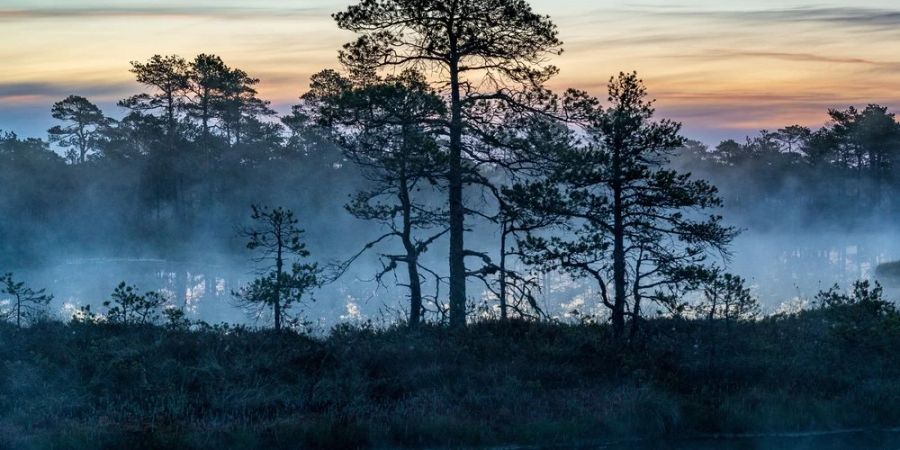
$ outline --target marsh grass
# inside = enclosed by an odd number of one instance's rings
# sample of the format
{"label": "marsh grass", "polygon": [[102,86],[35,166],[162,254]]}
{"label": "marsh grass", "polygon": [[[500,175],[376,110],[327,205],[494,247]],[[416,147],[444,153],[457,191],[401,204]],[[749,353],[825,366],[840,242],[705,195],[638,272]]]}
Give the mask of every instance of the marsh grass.
{"label": "marsh grass", "polygon": [[[0,447],[78,449],[111,448],[311,448],[316,449],[407,448],[576,443],[639,436],[646,438],[712,433],[783,432],[900,425],[900,360],[894,351],[900,343],[900,322],[894,313],[865,312],[843,306],[726,325],[716,322],[661,319],[647,322],[641,338],[628,344],[613,341],[606,326],[516,322],[484,322],[455,333],[430,325],[411,333],[402,327],[340,326],[323,338],[261,330],[210,328],[181,331],[152,326],[43,322],[22,330],[0,324]],[[709,336],[718,336],[713,358]]]}

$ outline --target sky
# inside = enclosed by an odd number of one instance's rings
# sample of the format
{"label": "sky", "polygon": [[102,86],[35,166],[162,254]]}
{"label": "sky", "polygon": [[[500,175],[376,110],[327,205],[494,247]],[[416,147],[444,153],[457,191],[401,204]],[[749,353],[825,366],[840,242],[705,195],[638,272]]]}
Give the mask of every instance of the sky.
{"label": "sky", "polygon": [[[778,0],[638,0],[630,3],[605,0],[531,0],[536,12],[550,15],[558,25],[566,53],[552,61],[562,72],[551,84],[553,88],[577,87],[602,97],[610,75],[636,69],[645,82],[661,116],[682,122],[687,136],[712,144],[724,138],[740,138],[761,129],[773,130],[792,123],[816,127],[825,123],[827,108],[878,103],[900,110],[900,3],[896,0]],[[338,68],[336,50],[353,36],[336,28],[329,15],[349,5],[351,0],[0,0],[0,129],[14,131],[23,136],[44,137],[51,123],[50,105],[72,93],[90,98],[114,118],[123,115],[114,102],[141,90],[128,71],[130,60],[144,60],[155,54],[177,54],[189,58],[199,53],[211,53],[261,79],[260,93],[278,109],[286,112],[308,85],[309,76],[325,68]]]}

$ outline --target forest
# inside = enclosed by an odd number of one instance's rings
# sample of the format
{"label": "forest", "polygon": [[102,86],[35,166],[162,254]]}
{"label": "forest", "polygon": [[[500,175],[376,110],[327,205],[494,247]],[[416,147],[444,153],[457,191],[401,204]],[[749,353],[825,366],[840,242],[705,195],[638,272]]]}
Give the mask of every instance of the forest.
{"label": "forest", "polygon": [[[602,76],[606,92],[548,88],[559,71],[550,61],[564,50],[557,26],[523,0],[364,0],[332,15],[338,27],[357,36],[339,50],[340,68],[316,72],[288,114],[279,114],[258,94],[260,79],[213,54],[155,55],[129,63],[140,90],[107,112],[76,92],[52,104],[46,140],[0,131],[0,318],[0,446],[14,448],[447,448],[516,445],[656,445],[656,440],[865,430],[880,449],[900,423],[900,370],[893,352],[900,340],[900,315],[890,295],[900,283],[900,255],[879,254],[873,265],[834,255],[847,278],[828,280],[805,299],[784,291],[782,307],[759,297],[769,281],[749,278],[732,267],[740,237],[771,233],[818,235],[878,232],[900,220],[900,124],[888,107],[872,104],[830,109],[821,128],[791,125],[711,146],[683,135],[680,123],[659,116],[652,91],[634,71]],[[139,280],[90,273],[84,261],[150,264]],[[45,268],[61,266],[74,281],[67,285]],[[102,278],[104,292],[81,285],[90,277]]]}

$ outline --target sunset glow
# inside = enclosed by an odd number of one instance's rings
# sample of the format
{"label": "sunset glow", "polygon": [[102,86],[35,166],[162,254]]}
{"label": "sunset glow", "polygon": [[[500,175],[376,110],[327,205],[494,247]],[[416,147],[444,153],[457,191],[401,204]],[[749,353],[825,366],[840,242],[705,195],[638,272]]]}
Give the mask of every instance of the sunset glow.
{"label": "sunset glow", "polygon": [[[900,11],[891,0],[869,1],[865,6],[846,0],[810,3],[795,1],[720,2],[689,0],[675,6],[661,1],[633,3],[579,0],[534,0],[533,5],[538,12],[551,14],[559,29],[567,51],[553,62],[563,71],[553,82],[553,88],[578,87],[600,95],[610,74],[636,69],[645,80],[663,115],[684,122],[687,135],[712,142],[724,137],[738,138],[754,130],[796,123],[813,126],[824,124],[826,108],[876,103],[900,107]],[[336,51],[351,35],[336,28],[330,16],[349,2],[334,0],[190,1],[0,0],[0,128],[25,135],[43,137],[51,103],[71,93],[83,95],[100,104],[109,115],[119,115],[115,101],[139,90],[128,71],[130,60],[142,60],[156,53],[190,57],[201,52],[218,54],[228,63],[262,79],[260,93],[283,112],[305,89],[309,75],[326,67],[337,68]]]}

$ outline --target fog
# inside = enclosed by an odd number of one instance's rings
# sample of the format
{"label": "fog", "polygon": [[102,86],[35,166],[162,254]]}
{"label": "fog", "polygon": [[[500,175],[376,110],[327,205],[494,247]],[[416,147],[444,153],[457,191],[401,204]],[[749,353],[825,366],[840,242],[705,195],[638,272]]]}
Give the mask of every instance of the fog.
{"label": "fog", "polygon": [[[191,230],[177,250],[153,248],[147,241],[112,249],[100,241],[73,241],[67,245],[43,246],[48,242],[61,242],[62,238],[45,224],[33,223],[24,228],[47,234],[29,241],[29,253],[40,258],[6,258],[0,270],[12,272],[32,286],[44,288],[54,294],[53,315],[67,320],[78,306],[91,305],[96,312],[122,280],[145,291],[156,290],[164,293],[173,305],[184,307],[190,318],[215,323],[223,322],[265,325],[265,317],[258,320],[234,305],[232,293],[259,273],[235,230],[237,225],[220,224],[215,230],[202,228]],[[900,234],[886,221],[860,224],[857,218],[845,224],[817,224],[800,229],[784,214],[755,209],[751,215],[726,206],[721,213],[742,231],[732,244],[730,258],[722,263],[732,272],[745,277],[766,312],[771,313],[807,308],[816,293],[836,283],[845,288],[857,279],[873,279],[877,264],[900,259]],[[389,275],[379,284],[373,278],[382,267],[376,252],[364,254],[339,278],[314,291],[314,301],[301,307],[319,331],[341,321],[393,321],[406,315],[406,289],[395,284],[405,282],[403,274]],[[297,209],[313,259],[326,265],[347,260],[383,231],[374,225],[351,217],[343,209],[340,195],[324,197],[312,213],[302,206]],[[596,289],[589,281],[568,279],[558,273],[543,277],[539,301],[549,315],[562,318],[573,308],[603,312],[596,303]],[[484,225],[466,238],[474,247],[494,250],[498,233]],[[425,265],[446,274],[446,240],[440,240],[427,255]],[[115,226],[76,214],[65,217],[71,231],[77,221],[86,229],[107,230]],[[481,284],[469,282],[471,301],[492,297]],[[896,298],[900,287],[891,280],[881,280],[888,298]],[[426,294],[433,294],[437,286],[431,278],[422,286]],[[387,244],[378,248],[383,252],[398,251]],[[437,295],[446,295],[446,286],[442,284]],[[766,221],[767,227],[753,226]]]}
{"label": "fog", "polygon": [[[143,291],[158,291],[194,320],[265,325],[269,317],[250,314],[236,307],[233,294],[264,271],[238,231],[252,225],[249,206],[256,204],[294,210],[311,254],[305,261],[319,263],[326,282],[293,311],[321,331],[341,321],[395,322],[406,317],[408,305],[405,275],[400,270],[384,272],[387,254],[403,254],[400,241],[388,239],[360,253],[387,230],[376,220],[355,219],[345,207],[354,195],[375,186],[372,178],[298,109],[281,124],[251,118],[232,124],[219,118],[219,129],[203,142],[201,127],[187,115],[169,139],[159,118],[135,112],[113,126],[96,125],[98,144],[81,156],[40,139],[21,139],[10,133],[0,135],[0,271],[11,272],[35,288],[44,288],[55,296],[50,315],[67,320],[76,309],[89,304],[95,312],[123,280]],[[672,154],[668,167],[717,186],[723,205],[714,212],[740,232],[725,255],[711,254],[708,261],[746,279],[767,314],[808,307],[817,293],[836,284],[845,289],[858,279],[873,279],[877,265],[900,259],[897,224],[900,208],[894,201],[900,188],[888,149],[898,127],[892,113],[872,104],[863,111],[831,112],[834,120],[820,130],[791,127],[750,137],[743,144],[728,140],[712,148],[692,140]],[[548,316],[566,320],[573,310],[604,315],[593,281],[570,278],[559,273],[539,273],[512,257],[511,267],[534,278],[542,289],[536,299]],[[468,208],[486,213],[468,215],[466,247],[498,261],[500,226],[486,219],[497,208],[486,192],[470,185],[465,201]],[[420,260],[426,271],[422,287],[433,321],[447,300],[448,240],[445,235],[431,244]],[[496,296],[474,278],[468,284],[469,304],[496,312]],[[441,207],[447,203],[445,186],[440,184],[414,193],[418,202]],[[882,280],[888,299],[900,294],[898,282]],[[361,253],[344,271],[337,269]],[[469,270],[481,262],[472,257]],[[66,99],[91,105],[86,99]]]}

